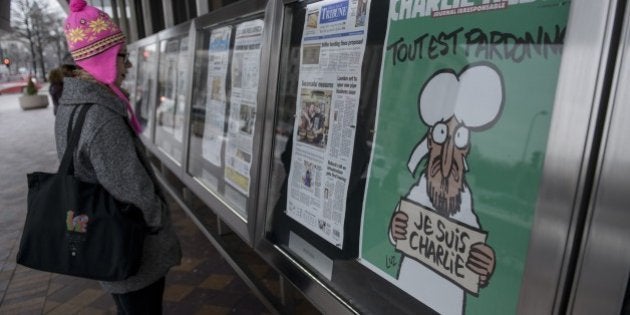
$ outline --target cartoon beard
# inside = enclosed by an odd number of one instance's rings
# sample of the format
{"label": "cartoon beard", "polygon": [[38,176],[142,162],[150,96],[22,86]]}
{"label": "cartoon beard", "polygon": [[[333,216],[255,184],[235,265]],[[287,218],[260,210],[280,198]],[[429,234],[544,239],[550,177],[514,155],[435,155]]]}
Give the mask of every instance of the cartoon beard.
{"label": "cartoon beard", "polygon": [[454,162],[450,174],[446,177],[444,177],[440,169],[440,160],[436,159],[427,166],[426,175],[427,173],[427,193],[437,213],[443,216],[448,217],[455,215],[460,211],[461,201],[461,194],[463,190],[463,172]]}

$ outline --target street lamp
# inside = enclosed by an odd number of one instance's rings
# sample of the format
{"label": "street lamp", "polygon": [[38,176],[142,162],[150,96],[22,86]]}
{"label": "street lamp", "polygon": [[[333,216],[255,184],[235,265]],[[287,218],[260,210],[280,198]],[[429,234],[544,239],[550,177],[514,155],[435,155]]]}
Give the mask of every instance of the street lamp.
{"label": "street lamp", "polygon": [[525,159],[525,156],[527,152],[528,147],[531,135],[536,118],[540,117],[545,116],[548,114],[548,110],[540,110],[532,117],[527,135],[524,149],[521,158],[522,163]]}

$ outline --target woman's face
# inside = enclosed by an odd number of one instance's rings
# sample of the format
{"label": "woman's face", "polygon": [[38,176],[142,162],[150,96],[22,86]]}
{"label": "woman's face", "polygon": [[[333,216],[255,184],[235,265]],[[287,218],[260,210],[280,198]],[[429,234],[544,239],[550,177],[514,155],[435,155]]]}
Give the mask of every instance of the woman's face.
{"label": "woman's face", "polygon": [[123,46],[117,56],[117,61],[116,65],[117,69],[117,75],[115,83],[119,88],[126,77],[127,73],[127,69],[131,68],[133,66],[132,65],[128,58],[128,52],[126,46]]}

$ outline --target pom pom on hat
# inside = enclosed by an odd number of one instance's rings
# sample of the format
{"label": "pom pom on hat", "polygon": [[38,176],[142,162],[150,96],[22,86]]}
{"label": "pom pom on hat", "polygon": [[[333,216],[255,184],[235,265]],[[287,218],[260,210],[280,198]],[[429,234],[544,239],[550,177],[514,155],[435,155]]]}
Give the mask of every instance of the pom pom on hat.
{"label": "pom pom on hat", "polygon": [[69,4],[71,12],[77,12],[81,11],[87,6],[87,2],[84,0],[71,0],[70,5]]}

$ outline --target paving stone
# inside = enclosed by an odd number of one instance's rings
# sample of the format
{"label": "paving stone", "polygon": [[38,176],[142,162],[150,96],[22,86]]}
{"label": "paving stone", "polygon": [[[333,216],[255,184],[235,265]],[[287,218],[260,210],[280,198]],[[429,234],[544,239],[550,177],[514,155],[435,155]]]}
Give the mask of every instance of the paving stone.
{"label": "paving stone", "polygon": [[104,294],[90,304],[89,306],[94,308],[103,309],[107,310],[113,307],[115,311],[115,303],[111,295],[104,292]]}
{"label": "paving stone", "polygon": [[23,287],[16,289],[9,288],[5,294],[3,302],[9,302],[19,300],[30,299],[36,297],[45,297],[47,288],[46,286],[31,286],[29,287]]}
{"label": "paving stone", "polygon": [[16,274],[11,280],[11,288],[16,290],[20,288],[26,287],[30,287],[34,286],[47,288],[50,278],[50,274],[42,273],[23,273],[21,274]]}
{"label": "paving stone", "polygon": [[81,315],[102,315],[111,314],[113,313],[107,310],[103,310],[90,307],[87,307],[82,309],[76,314]]}
{"label": "paving stone", "polygon": [[182,300],[187,295],[194,290],[193,286],[188,285],[172,284],[174,285],[170,285],[165,288],[164,296],[164,300],[173,302],[177,302]]}
{"label": "paving stone", "polygon": [[225,315],[230,313],[231,309],[226,307],[222,307],[210,305],[204,305],[193,315],[206,315],[210,314],[217,315]]}
{"label": "paving stone", "polygon": [[82,292],[68,301],[68,303],[70,303],[78,305],[84,307],[90,304],[95,301],[103,295],[106,294],[101,290],[87,289]]}
{"label": "paving stone", "polygon": [[53,294],[64,287],[64,285],[57,283],[55,283],[51,282],[48,288],[47,295],[48,296],[52,295]]}
{"label": "paving stone", "polygon": [[46,300],[43,311],[45,314],[50,312],[61,304],[62,303],[52,301],[50,300]]}
{"label": "paving stone", "polygon": [[174,267],[171,271],[185,271],[189,272],[194,270],[202,261],[203,263],[203,259],[199,259],[188,257],[183,257],[179,266]]}
{"label": "paving stone", "polygon": [[223,289],[234,280],[234,276],[230,275],[229,275],[212,274],[204,280],[205,281],[198,286],[201,288],[219,290]]}
{"label": "paving stone", "polygon": [[24,311],[28,311],[37,310],[42,311],[44,305],[45,299],[44,297],[38,297],[34,298],[28,299],[21,300],[23,299],[12,301],[3,301],[2,305],[0,305],[0,314],[11,314],[20,313]]}
{"label": "paving stone", "polygon": [[76,305],[68,303],[64,303],[51,310],[47,315],[69,315],[76,314],[81,311],[83,307]]}

